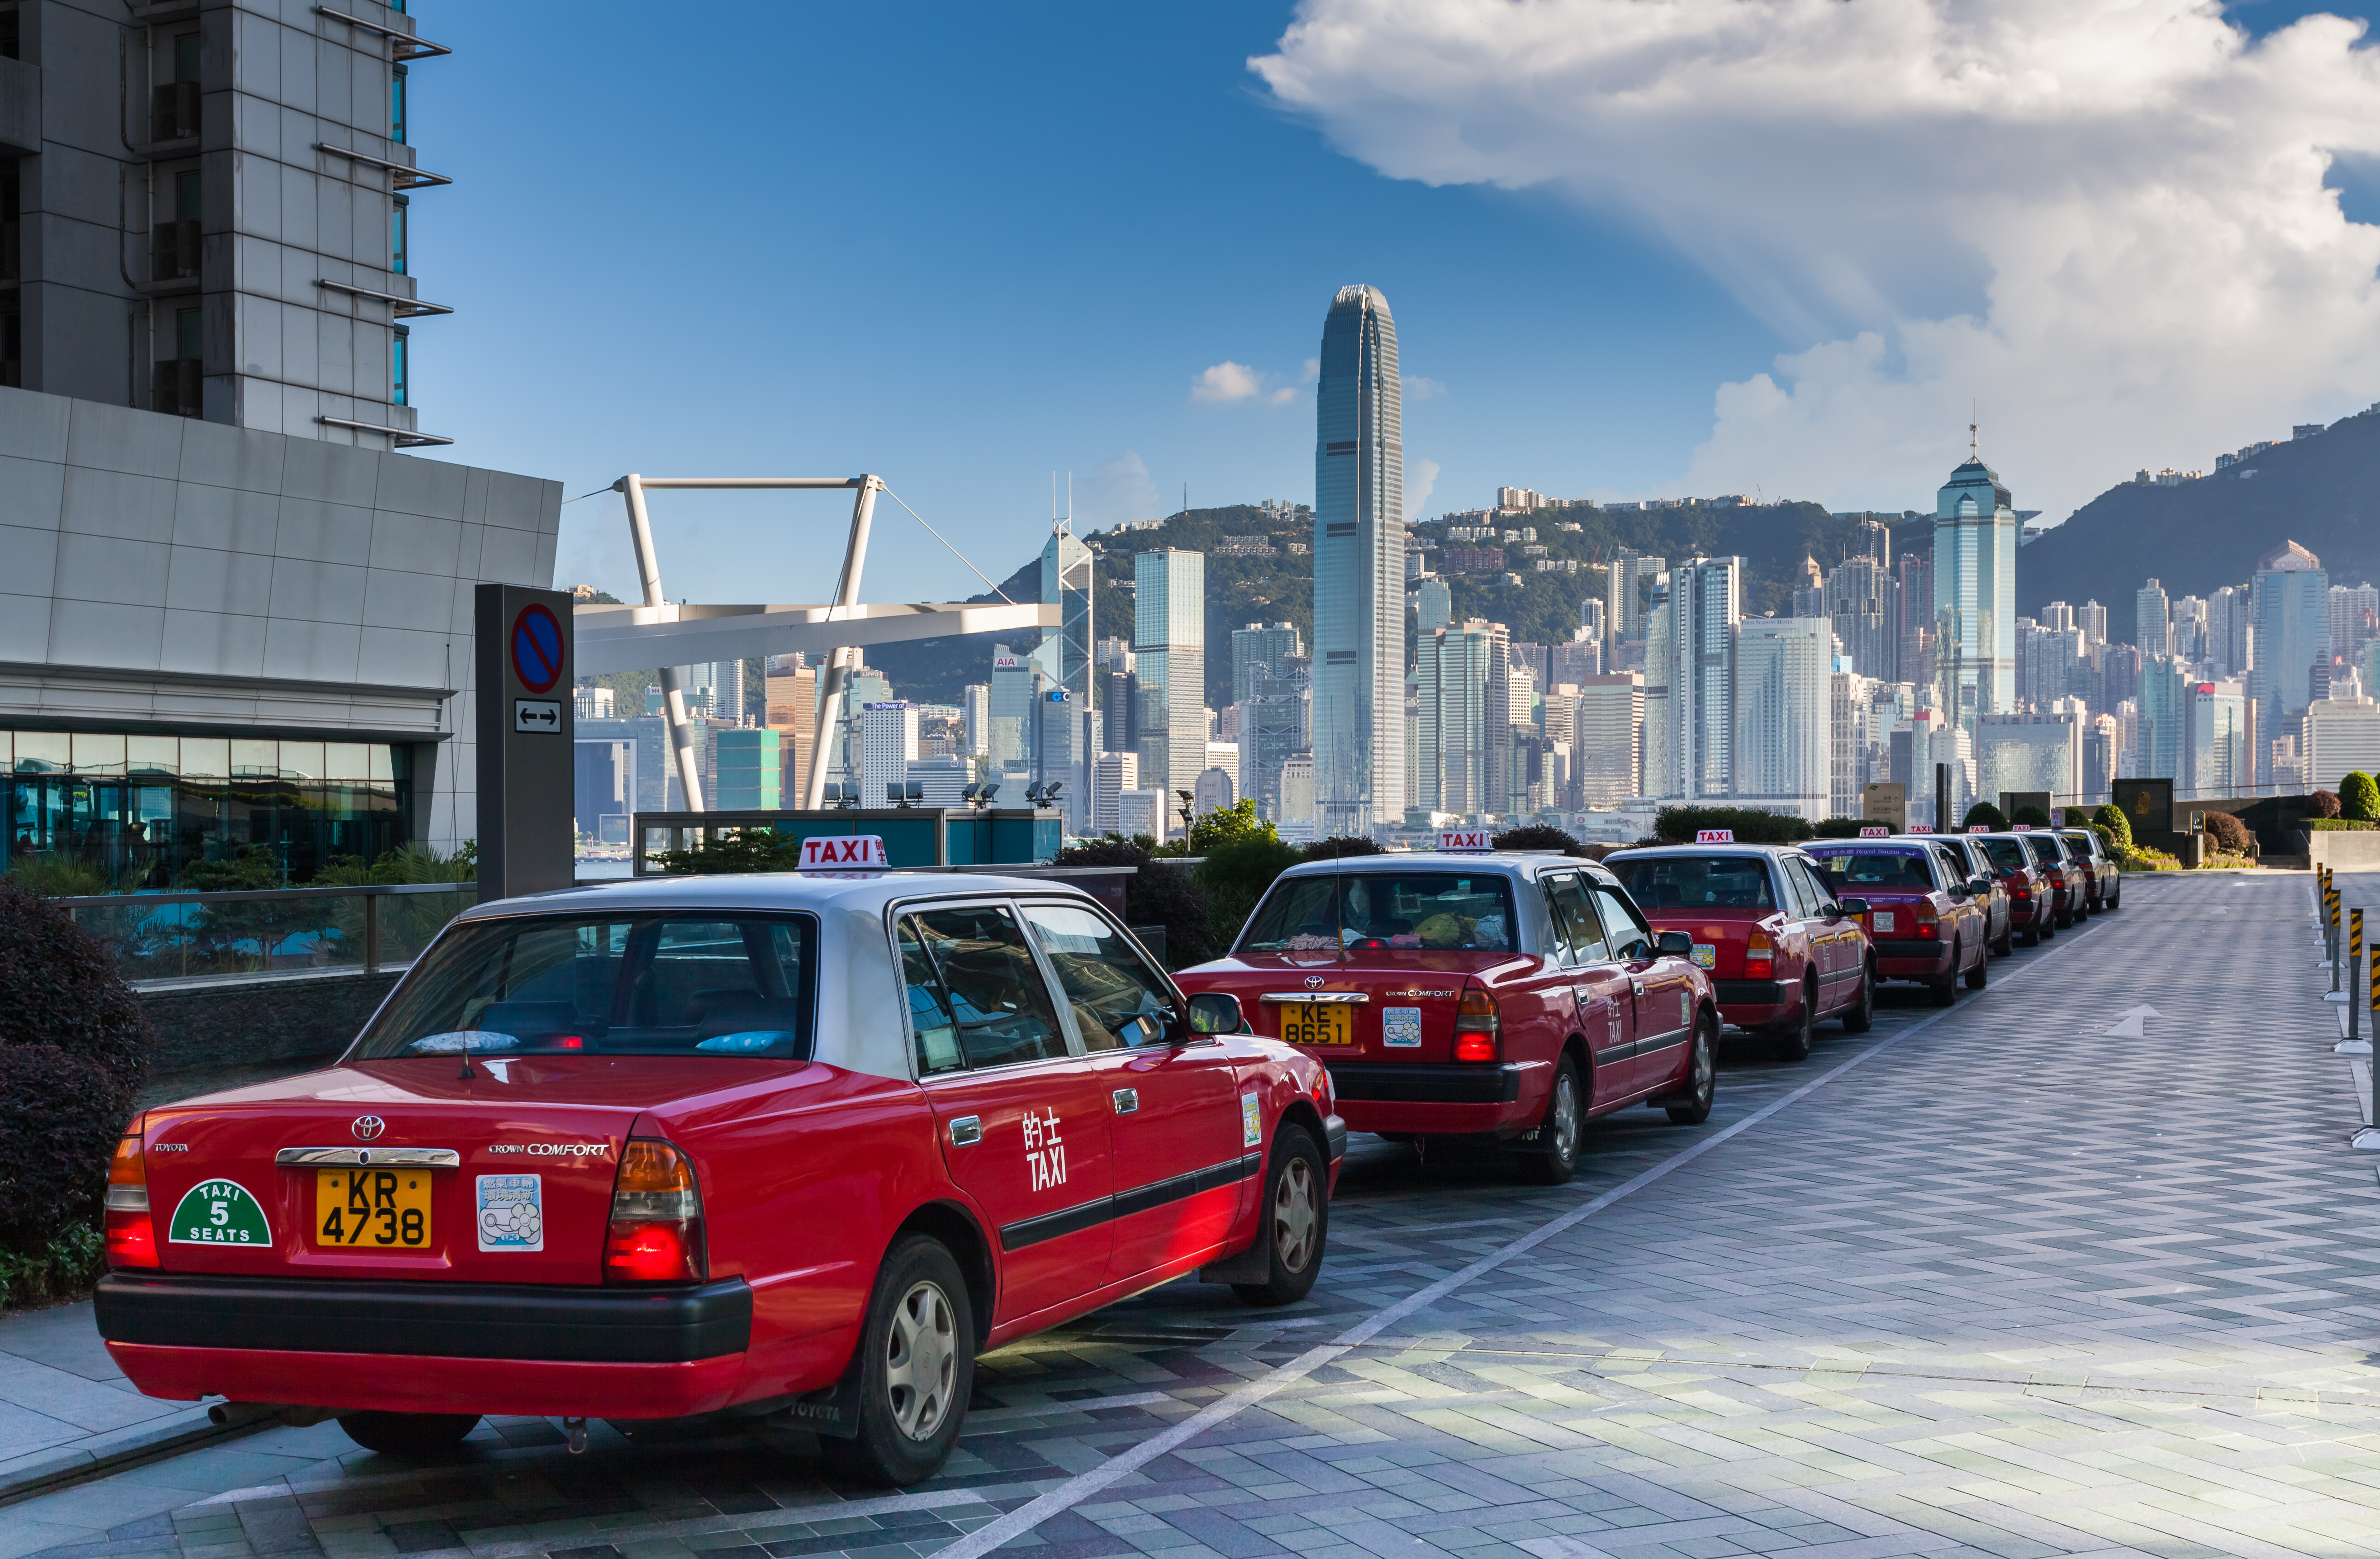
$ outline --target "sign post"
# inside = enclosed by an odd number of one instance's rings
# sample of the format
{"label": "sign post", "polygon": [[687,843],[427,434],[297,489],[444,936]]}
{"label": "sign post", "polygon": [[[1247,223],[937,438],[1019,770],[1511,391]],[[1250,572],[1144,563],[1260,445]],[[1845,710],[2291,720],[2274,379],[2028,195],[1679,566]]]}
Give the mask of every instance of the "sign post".
{"label": "sign post", "polygon": [[575,883],[574,759],[572,601],[567,592],[513,585],[479,584],[474,600],[478,876],[479,902],[569,887]]}
{"label": "sign post", "polygon": [[1896,782],[1872,782],[1863,787],[1862,820],[1880,823],[1894,833],[1904,830],[1907,824],[1907,785]]}

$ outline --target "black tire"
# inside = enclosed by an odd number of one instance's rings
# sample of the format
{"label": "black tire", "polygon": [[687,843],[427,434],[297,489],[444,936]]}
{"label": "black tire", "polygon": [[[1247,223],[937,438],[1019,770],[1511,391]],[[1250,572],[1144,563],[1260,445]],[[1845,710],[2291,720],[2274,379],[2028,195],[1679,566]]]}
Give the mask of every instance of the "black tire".
{"label": "black tire", "polygon": [[1269,1160],[1260,1212],[1260,1239],[1267,1243],[1270,1258],[1270,1275],[1264,1284],[1233,1284],[1234,1294],[1246,1305],[1269,1308],[1290,1304],[1305,1297],[1313,1286],[1326,1253],[1330,1193],[1327,1163],[1310,1134],[1301,1126],[1283,1124],[1276,1132]]}
{"label": "black tire", "polygon": [[1954,944],[1953,955],[1949,972],[1926,983],[1931,1004],[1938,1007],[1949,1007],[1956,1002],[1960,978],[1958,951]]}
{"label": "black tire", "polygon": [[350,1439],[366,1449],[390,1455],[425,1455],[449,1449],[462,1442],[480,1424],[480,1414],[442,1414],[366,1411],[346,1415],[337,1421]]}
{"label": "black tire", "polygon": [[2042,932],[2037,929],[2030,928],[2019,934],[2016,939],[2019,945],[2030,947],[2038,945],[2042,939]]}
{"label": "black tire", "polygon": [[1980,990],[1985,988],[1987,982],[1989,958],[1987,955],[1980,956],[1973,968],[1967,971],[1964,977],[1968,990]]}
{"label": "black tire", "polygon": [[2112,895],[2107,901],[2107,907],[2110,911],[2120,909],[2120,889],[2116,894]]}
{"label": "black tire", "polygon": [[1566,1054],[1558,1065],[1542,1120],[1532,1135],[1532,1145],[1517,1154],[1520,1175],[1529,1183],[1545,1186],[1564,1185],[1573,1177],[1587,1107],[1587,1097],[1575,1057]]}
{"label": "black tire", "polygon": [[1815,999],[1813,987],[1805,983],[1799,1015],[1792,1024],[1771,1030],[1769,1051],[1773,1059],[1790,1063],[1805,1060],[1811,1054],[1815,1018]]}
{"label": "black tire", "polygon": [[2036,922],[2036,942],[2055,939],[2058,921],[2054,914],[2050,914]]}
{"label": "black tire", "polygon": [[1868,1032],[1873,1026],[1875,1010],[1876,980],[1874,963],[1865,963],[1863,970],[1861,993],[1858,1003],[1840,1015],[1843,1032],[1853,1034]]}
{"label": "black tire", "polygon": [[1699,1015],[1690,1049],[1687,1102],[1665,1105],[1669,1120],[1674,1125],[1688,1126],[1703,1124],[1709,1118],[1715,1099],[1716,1053],[1719,1027],[1716,1015],[1706,1011]]}
{"label": "black tire", "polygon": [[859,1401],[856,1439],[822,1439],[821,1448],[833,1469],[859,1481],[907,1487],[940,1470],[957,1442],[969,1399],[978,1342],[968,1291],[958,1263],[941,1241],[912,1234],[895,1241],[880,1269],[859,1346]]}
{"label": "black tire", "polygon": [[1991,945],[1988,950],[1990,956],[2004,957],[2011,956],[2015,945],[2015,933],[2012,918],[2007,929],[1998,943]]}

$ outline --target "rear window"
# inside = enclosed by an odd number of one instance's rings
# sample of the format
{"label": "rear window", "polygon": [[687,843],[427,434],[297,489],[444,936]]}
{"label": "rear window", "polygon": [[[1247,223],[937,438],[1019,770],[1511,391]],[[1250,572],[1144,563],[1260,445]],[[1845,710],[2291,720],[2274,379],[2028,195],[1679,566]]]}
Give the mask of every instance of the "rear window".
{"label": "rear window", "polygon": [[349,1054],[352,1060],[469,1054],[665,1054],[806,1058],[810,1053],[817,923],[807,916],[755,916],[690,911],[670,914],[508,918],[460,924],[440,938],[403,981]]}
{"label": "rear window", "polygon": [[1977,841],[1995,866],[2007,869],[2022,869],[2031,865],[2022,842],[2014,838],[1987,837]]}
{"label": "rear window", "polygon": [[2037,860],[2045,864],[2060,864],[2066,859],[2057,835],[2045,834],[2030,834],[2019,836],[2029,846]]}
{"label": "rear window", "polygon": [[1639,907],[1651,913],[1671,908],[1718,907],[1771,909],[1777,907],[1766,859],[1742,856],[1624,858],[1606,862]]}
{"label": "rear window", "polygon": [[1285,877],[1278,880],[1248,924],[1235,950],[1245,952],[1296,951],[1349,947],[1511,952],[1513,943],[1512,902],[1508,879],[1496,873],[1352,871],[1339,874]]}
{"label": "rear window", "polygon": [[2095,835],[2078,832],[2061,832],[2058,836],[2066,841],[2069,849],[2077,859],[2092,859],[2103,853]]}
{"label": "rear window", "polygon": [[1826,872],[1828,883],[1840,894],[1848,893],[1855,896],[1861,890],[1888,890],[1929,891],[1936,887],[1924,849],[1920,846],[1875,846],[1831,849],[1810,847],[1810,852]]}

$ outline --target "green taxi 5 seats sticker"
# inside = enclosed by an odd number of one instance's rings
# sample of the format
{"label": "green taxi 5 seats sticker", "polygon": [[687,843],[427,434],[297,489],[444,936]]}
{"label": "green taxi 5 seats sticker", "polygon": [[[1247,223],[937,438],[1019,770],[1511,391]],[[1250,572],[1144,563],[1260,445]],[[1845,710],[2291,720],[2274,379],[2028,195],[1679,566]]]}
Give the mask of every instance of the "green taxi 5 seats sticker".
{"label": "green taxi 5 seats sticker", "polygon": [[218,1178],[202,1181],[186,1192],[175,1209],[167,1242],[271,1247],[272,1242],[266,1217],[258,1200],[239,1183]]}

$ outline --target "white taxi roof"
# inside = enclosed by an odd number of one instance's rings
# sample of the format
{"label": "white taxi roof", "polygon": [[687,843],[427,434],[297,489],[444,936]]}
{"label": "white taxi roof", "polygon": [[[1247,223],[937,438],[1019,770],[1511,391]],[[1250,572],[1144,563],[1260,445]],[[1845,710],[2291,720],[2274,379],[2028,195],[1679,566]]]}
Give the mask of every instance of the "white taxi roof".
{"label": "white taxi roof", "polygon": [[1473,873],[1490,872],[1521,880],[1533,880],[1542,872],[1554,870],[1599,870],[1599,862],[1557,851],[1499,850],[1480,853],[1416,851],[1389,853],[1303,862],[1284,870],[1282,877],[1345,875],[1367,871],[1390,871],[1402,874],[1435,871]]}

